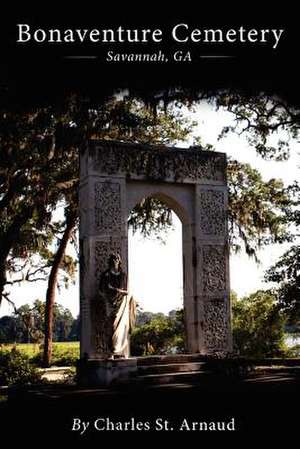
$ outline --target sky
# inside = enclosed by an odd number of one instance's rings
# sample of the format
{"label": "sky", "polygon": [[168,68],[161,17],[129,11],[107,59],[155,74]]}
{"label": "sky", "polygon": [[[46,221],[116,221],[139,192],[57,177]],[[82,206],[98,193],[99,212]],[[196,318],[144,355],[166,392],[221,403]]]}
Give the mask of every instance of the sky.
{"label": "sky", "polygon": [[[180,221],[174,213],[174,227],[164,238],[164,244],[154,238],[144,239],[138,232],[134,235],[129,231],[129,288],[141,307],[147,311],[167,313],[171,310],[182,307],[183,302],[182,275],[182,258],[181,225]],[[281,178],[286,185],[299,178],[300,156],[300,143],[295,141],[291,142],[291,156],[288,161],[280,162],[265,161],[250,148],[244,137],[233,134],[219,142],[217,138],[223,126],[232,125],[232,114],[226,111],[215,111],[212,106],[204,103],[193,114],[193,118],[198,124],[194,134],[201,136],[203,144],[209,143],[215,146],[216,150],[226,153],[241,162],[247,162],[260,171],[264,179]],[[242,253],[230,256],[230,279],[231,289],[235,291],[239,297],[247,295],[261,288],[266,289],[271,285],[263,281],[264,271],[275,262],[289,248],[289,244],[271,245],[259,253],[260,265],[256,264],[254,260]],[[41,299],[45,298],[46,286],[45,282],[22,284],[13,288],[11,295],[17,307],[25,303],[31,303],[37,298]],[[79,314],[79,287],[77,274],[75,284],[66,289],[62,289],[57,296],[57,302],[70,309],[74,317]],[[4,301],[0,309],[0,316],[12,313],[12,308]],[[187,146],[193,143],[191,139]]]}

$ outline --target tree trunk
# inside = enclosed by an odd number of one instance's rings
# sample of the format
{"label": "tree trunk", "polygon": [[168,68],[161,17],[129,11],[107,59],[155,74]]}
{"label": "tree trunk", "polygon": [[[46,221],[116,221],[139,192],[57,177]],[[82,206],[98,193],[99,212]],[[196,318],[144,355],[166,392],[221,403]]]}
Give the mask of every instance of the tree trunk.
{"label": "tree trunk", "polygon": [[0,265],[0,305],[1,307],[2,300],[4,296],[4,290],[6,283],[7,279],[6,274],[6,267],[5,262],[2,262],[1,260]]}
{"label": "tree trunk", "polygon": [[45,334],[44,341],[43,364],[44,367],[49,367],[51,362],[52,354],[53,321],[53,314],[55,299],[55,297],[58,280],[59,269],[63,260],[68,242],[70,239],[76,223],[76,216],[72,214],[67,220],[67,222],[65,230],[57,251],[55,255],[52,267],[49,275],[47,291],[46,295],[45,316]]}

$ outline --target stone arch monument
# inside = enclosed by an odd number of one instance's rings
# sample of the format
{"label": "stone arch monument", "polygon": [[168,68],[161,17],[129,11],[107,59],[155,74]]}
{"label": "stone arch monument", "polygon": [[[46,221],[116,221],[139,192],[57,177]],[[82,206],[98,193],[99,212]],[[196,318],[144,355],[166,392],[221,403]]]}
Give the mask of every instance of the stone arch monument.
{"label": "stone arch monument", "polygon": [[[183,247],[184,299],[187,351],[191,353],[210,354],[218,352],[226,353],[232,349],[230,324],[229,279],[229,263],[227,217],[226,155],[222,153],[201,151],[200,147],[179,148],[122,143],[118,142],[91,140],[81,152],[80,169],[80,270],[81,360],[89,361],[90,370],[98,368],[103,355],[97,347],[97,334],[92,306],[101,273],[105,270],[109,253],[118,252],[123,259],[123,269],[127,272],[128,258],[128,241],[127,219],[132,208],[143,198],[150,196],[158,198],[175,211],[182,221]],[[134,368],[133,360],[123,361],[124,372]],[[105,361],[105,375],[101,372],[100,377],[107,375],[107,364],[117,363]],[[120,368],[115,376],[120,374]]]}

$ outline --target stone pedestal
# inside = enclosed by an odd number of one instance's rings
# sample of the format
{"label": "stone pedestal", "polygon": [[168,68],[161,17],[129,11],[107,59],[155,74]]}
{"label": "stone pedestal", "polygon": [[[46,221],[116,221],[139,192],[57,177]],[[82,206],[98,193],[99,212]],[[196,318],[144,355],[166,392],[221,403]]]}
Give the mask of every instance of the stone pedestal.
{"label": "stone pedestal", "polygon": [[137,358],[129,358],[127,359],[107,359],[109,360],[101,359],[79,359],[77,365],[77,370],[78,384],[81,386],[93,386],[106,387],[119,384],[126,383],[136,376],[137,370]]}

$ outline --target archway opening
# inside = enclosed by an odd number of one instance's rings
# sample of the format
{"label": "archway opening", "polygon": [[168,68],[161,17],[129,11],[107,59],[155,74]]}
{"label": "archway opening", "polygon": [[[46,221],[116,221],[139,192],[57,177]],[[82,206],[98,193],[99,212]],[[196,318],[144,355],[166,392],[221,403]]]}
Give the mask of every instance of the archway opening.
{"label": "archway opening", "polygon": [[159,198],[160,203],[170,210],[170,224],[164,229],[157,229],[147,232],[128,226],[128,272],[130,293],[134,296],[138,304],[136,325],[131,338],[131,355],[136,356],[184,353],[186,349],[184,314],[183,256],[182,222],[172,207],[164,201]]}

